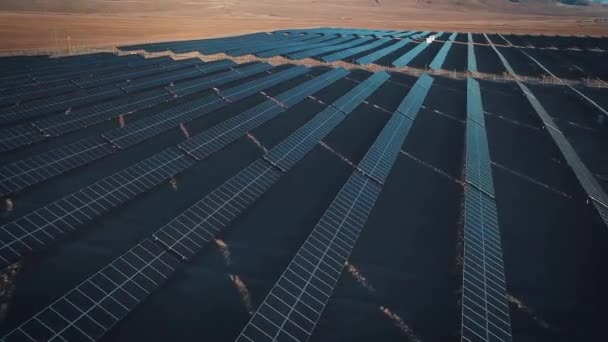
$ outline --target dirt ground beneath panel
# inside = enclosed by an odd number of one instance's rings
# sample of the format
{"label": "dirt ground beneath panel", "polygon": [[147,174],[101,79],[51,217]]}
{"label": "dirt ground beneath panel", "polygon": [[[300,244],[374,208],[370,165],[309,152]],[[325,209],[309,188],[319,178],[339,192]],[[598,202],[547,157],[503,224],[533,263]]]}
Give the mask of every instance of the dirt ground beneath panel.
{"label": "dirt ground beneath panel", "polygon": [[608,13],[608,7],[599,5],[581,6],[569,6],[537,0],[523,0],[517,3],[506,0],[481,1],[465,0],[339,0],[328,1],[308,0],[213,0],[209,1],[183,0],[84,0],[77,1],[22,0],[3,0],[0,4],[0,52],[13,51],[66,49],[69,43],[73,49],[86,46],[110,46],[148,42],[189,39],[232,35],[268,30],[325,26],[450,31],[533,33],[575,35],[608,35],[608,22],[602,20]]}

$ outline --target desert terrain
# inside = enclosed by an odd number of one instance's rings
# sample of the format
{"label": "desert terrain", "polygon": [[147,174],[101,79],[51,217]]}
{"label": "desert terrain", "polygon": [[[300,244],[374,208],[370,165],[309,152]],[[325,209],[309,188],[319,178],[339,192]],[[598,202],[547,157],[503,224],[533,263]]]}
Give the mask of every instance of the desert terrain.
{"label": "desert terrain", "polygon": [[93,0],[63,1],[41,0],[3,0],[0,4],[0,52],[11,53],[38,51],[66,51],[70,46],[72,50],[88,47],[106,47],[147,42],[201,38],[241,34],[255,31],[323,26],[358,27],[385,29],[398,29],[547,34],[578,35],[608,35],[608,7],[597,4],[585,6],[572,6],[549,1],[533,0],[522,0],[516,3],[506,0],[337,0],[330,1],[312,0],[209,0]]}

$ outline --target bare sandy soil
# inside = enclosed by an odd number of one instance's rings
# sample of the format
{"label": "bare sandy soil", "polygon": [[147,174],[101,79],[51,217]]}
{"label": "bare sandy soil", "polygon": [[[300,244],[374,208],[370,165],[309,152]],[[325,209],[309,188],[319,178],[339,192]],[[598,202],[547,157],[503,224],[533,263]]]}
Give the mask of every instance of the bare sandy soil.
{"label": "bare sandy soil", "polygon": [[69,45],[74,49],[87,46],[111,46],[156,41],[179,40],[240,34],[254,31],[324,26],[359,27],[385,29],[406,29],[458,31],[579,35],[608,35],[608,23],[605,19],[608,15],[608,8],[599,6],[568,6],[537,0],[522,0],[519,4],[506,0],[336,0],[329,1],[311,0],[86,0],[71,1],[52,0],[1,0],[0,5],[0,52],[31,50],[35,49],[65,51]]}

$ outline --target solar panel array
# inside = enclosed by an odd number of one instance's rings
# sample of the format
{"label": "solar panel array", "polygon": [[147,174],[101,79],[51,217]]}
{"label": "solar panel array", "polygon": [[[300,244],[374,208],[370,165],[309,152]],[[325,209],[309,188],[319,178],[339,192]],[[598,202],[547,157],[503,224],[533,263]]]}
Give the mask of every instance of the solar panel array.
{"label": "solar panel array", "polygon": [[[396,112],[388,122],[359,165],[363,173],[357,170],[350,177],[280,277],[241,333],[236,341],[270,341],[281,340],[308,341],[331,296],[351,252],[382,189],[383,184],[409,131],[409,118]],[[408,102],[414,99],[408,95],[409,99],[403,101]]]}
{"label": "solar panel array", "polygon": [[[331,179],[340,170],[343,174],[323,205],[320,199],[303,199],[319,207],[307,230],[288,232],[294,243],[283,255],[285,264],[267,265],[268,289],[253,284],[254,300],[248,303],[241,284],[232,278],[251,316],[241,315],[232,322],[239,341],[309,340],[319,321],[336,313],[326,309],[341,288],[338,283],[365,226],[386,213],[388,197],[377,203],[382,191],[418,175],[402,171],[404,167],[453,179],[428,151],[417,152],[420,135],[404,146],[412,128],[442,123],[445,134],[432,139],[447,139],[460,127],[464,137],[464,188],[457,179],[449,185],[464,193],[462,207],[464,242],[462,273],[461,301],[453,304],[463,310],[453,324],[460,327],[461,341],[510,341],[522,333],[519,320],[511,321],[510,295],[519,281],[506,282],[501,234],[510,208],[499,201],[505,184],[497,183],[499,194],[495,194],[489,139],[479,81],[467,78],[465,128],[460,126],[457,110],[445,107],[457,104],[463,82],[423,73],[418,76],[328,67],[280,66],[257,62],[240,65],[230,59],[210,62],[199,59],[146,58],[136,55],[97,54],[60,58],[40,56],[0,58],[0,195],[4,209],[0,223],[0,268],[4,270],[9,319],[2,329],[3,341],[101,340],[130,315],[137,316],[136,308],[155,301],[147,297],[156,292],[162,295],[180,270],[189,269],[205,251],[232,228],[239,226],[287,186],[319,158],[335,158],[336,165],[313,171]],[[234,55],[310,57],[327,62],[340,60],[383,64],[428,61],[436,71],[457,54],[471,71],[477,71],[476,49],[486,39],[511,75],[517,73],[488,35],[439,35],[429,51],[423,41],[431,32],[326,28],[259,33],[237,37],[138,45],[125,50],[219,53]],[[516,83],[544,125],[604,223],[608,225],[608,196],[600,183],[527,85]],[[151,218],[163,216],[158,227],[131,223],[120,234],[121,242],[106,249],[116,218],[150,200],[169,205],[167,198],[180,200],[177,210],[161,208]],[[49,279],[48,295],[37,295],[31,284],[41,270],[71,255],[101,256],[74,266],[74,273],[61,280]],[[426,339],[428,332],[407,311],[391,313],[375,307],[381,296],[374,297],[373,312],[389,319],[412,339],[407,320]],[[95,248],[76,251],[85,239],[95,239]],[[25,282],[14,302],[11,281]],[[519,50],[520,39],[507,35],[504,42]],[[349,265],[349,270],[372,297],[374,293]],[[227,165],[227,173],[213,169],[217,164]],[[20,309],[20,300],[37,302]],[[206,178],[199,184],[190,184],[195,177]],[[441,154],[453,147],[440,145]],[[290,199],[301,195],[287,190]],[[405,97],[395,103],[395,92]],[[73,267],[59,264],[61,272]]]}
{"label": "solar panel array", "polygon": [[[172,254],[176,254],[184,260],[190,259],[209,241],[247,208],[281,177],[282,172],[261,157],[159,230],[154,236],[154,242],[146,239],[108,265],[64,296],[14,330],[7,336],[8,340],[15,338],[71,339],[78,338],[97,340],[138,304],[167,280],[179,266]],[[80,213],[80,220],[89,219],[130,196],[134,196],[155,181],[165,178],[168,175],[157,175],[151,180],[128,179],[127,177],[143,178],[147,174],[158,172],[152,166],[154,162],[174,174],[192,165],[193,161],[172,148],[121,172],[125,185],[115,185],[115,175],[84,189],[81,193],[87,196],[74,203],[72,213]],[[348,73],[343,68],[329,71],[317,78],[283,94],[286,101],[307,89],[319,90]],[[57,221],[71,219],[71,212],[48,221],[47,227],[33,228],[37,231],[56,233]],[[307,142],[318,143],[330,130],[324,130],[324,135],[310,135],[299,142],[303,144]],[[370,94],[350,91],[349,96],[361,96],[360,103]],[[291,157],[298,148],[286,151],[280,158]],[[101,187],[105,184],[118,188],[110,190]],[[370,79],[374,85],[378,82],[373,75]],[[171,169],[164,166],[178,162]],[[288,137],[285,141],[297,136],[297,132]],[[336,110],[340,118],[344,118],[344,114]],[[131,188],[127,194],[121,187]],[[299,160],[305,155],[296,152]],[[315,117],[324,116],[323,111]],[[47,208],[43,213],[51,213]],[[322,123],[315,128],[321,129]],[[320,81],[324,86],[316,85]]]}
{"label": "solar panel array", "polygon": [[512,341],[505,277],[500,234],[498,223],[494,189],[481,95],[479,85],[476,80],[469,78],[467,82],[466,165],[466,180],[469,185],[465,191],[464,220],[464,253],[462,307],[462,342],[485,341]]}

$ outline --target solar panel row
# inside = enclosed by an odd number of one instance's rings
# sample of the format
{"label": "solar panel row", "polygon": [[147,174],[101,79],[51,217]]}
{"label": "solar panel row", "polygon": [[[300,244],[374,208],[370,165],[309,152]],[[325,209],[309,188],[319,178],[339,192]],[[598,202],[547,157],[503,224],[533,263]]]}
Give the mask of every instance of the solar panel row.
{"label": "solar panel row", "polygon": [[46,115],[63,111],[68,111],[72,108],[106,100],[119,96],[125,92],[113,86],[106,86],[88,90],[82,90],[77,92],[59,96],[35,100],[10,109],[4,112],[0,117],[0,124],[8,124],[32,118]]}
{"label": "solar panel row", "polygon": [[29,124],[23,124],[21,125],[13,126],[0,129],[0,152],[8,151],[19,147],[25,145],[41,141],[46,138],[37,130]]}
{"label": "solar panel row", "polygon": [[489,341],[512,341],[511,330],[500,234],[494,197],[494,191],[481,95],[478,82],[470,77],[467,81],[466,164],[466,180],[469,185],[465,190],[464,221],[464,253],[462,307],[462,334],[461,338],[463,342]]}
{"label": "solar panel row", "polygon": [[113,147],[102,139],[97,137],[82,140],[75,143],[63,146],[45,153],[40,154],[30,158],[20,160],[0,167],[0,197],[40,182],[110,154],[114,151]]}
{"label": "solar panel row", "polygon": [[[294,134],[271,150],[263,157],[268,161],[283,171],[287,171],[299,160],[311,150],[315,147],[317,141],[327,134],[344,119],[344,114],[348,115],[351,112],[358,106],[385,81],[391,76],[384,72],[380,72],[373,75],[341,97],[306,124],[296,131]],[[345,101],[349,104],[345,106]]]}
{"label": "solar panel row", "polygon": [[340,37],[334,36],[330,36],[331,38],[322,42],[318,43],[302,45],[287,47],[281,47],[276,49],[264,51],[256,54],[258,57],[265,58],[281,55],[285,55],[302,51],[330,46],[340,44],[350,41],[356,38],[353,36]]}
{"label": "solar panel row", "polygon": [[364,81],[359,84],[332,104],[332,106],[347,114],[353,110],[361,103],[362,99],[365,99],[387,80],[391,77],[387,72],[381,71],[374,74]]}
{"label": "solar panel row", "polygon": [[109,265],[86,280],[77,287],[48,306],[29,320],[6,336],[3,340],[10,341],[96,341],[153,291],[165,283],[169,277],[180,265],[177,259],[151,241],[146,239],[114,261]]}
{"label": "solar panel row", "polygon": [[241,56],[249,54],[254,54],[255,52],[268,50],[275,49],[279,47],[287,46],[291,46],[291,44],[300,44],[304,41],[308,42],[310,40],[314,38],[319,38],[318,34],[302,34],[304,35],[292,36],[286,36],[286,39],[280,39],[269,42],[246,47],[240,47],[237,45],[231,48],[226,51],[227,54],[233,56]]}
{"label": "solar panel row", "polygon": [[421,107],[433,82],[433,78],[423,74],[418,80],[404,99],[393,116],[389,121],[384,129],[376,139],[377,143],[372,146],[359,165],[359,170],[377,182],[383,185],[388,177],[391,168],[398,155],[400,150]]}
{"label": "solar panel row", "polygon": [[452,45],[453,40],[454,40],[457,35],[457,33],[452,33],[434,58],[429,65],[432,69],[438,70],[442,68],[443,64]]}
{"label": "solar panel row", "polygon": [[406,38],[395,43],[382,49],[373,52],[356,60],[356,63],[361,65],[374,63],[381,58],[405,46],[411,42],[410,38]]}
{"label": "solar panel row", "polygon": [[470,77],[467,82],[467,120],[466,143],[466,174],[467,182],[490,195],[494,197],[494,189],[491,170],[489,149],[486,132],[484,115],[482,106],[481,95],[478,82]]}
{"label": "solar panel row", "polygon": [[467,58],[467,69],[471,72],[478,72],[477,65],[477,60],[475,54],[474,45],[472,39],[471,33],[468,33],[468,37],[467,50],[468,51]]}
{"label": "solar panel row", "polygon": [[337,52],[321,57],[321,59],[327,62],[332,62],[345,59],[365,51],[371,50],[378,47],[391,41],[390,39],[381,38],[370,43],[359,46],[342,51]]}
{"label": "solar panel row", "polygon": [[143,192],[157,185],[193,164],[194,161],[180,152],[177,148],[170,148],[146,159],[60,199],[48,205],[21,217],[0,227],[0,263],[1,267],[5,267],[24,256],[41,250],[60,237],[76,229],[81,225],[94,219]]}
{"label": "solar panel row", "polygon": [[177,83],[167,88],[174,94],[181,96],[185,96],[211,88],[213,86],[219,86],[233,81],[242,78],[254,75],[272,69],[272,66],[266,63],[256,63],[233,69],[229,71],[219,73],[205,77]]}
{"label": "solar panel row", "polygon": [[373,39],[372,37],[361,37],[341,44],[325,46],[326,47],[320,47],[293,53],[287,54],[287,57],[291,59],[301,59],[318,56],[327,53],[339,50],[346,49],[365,43]]}

